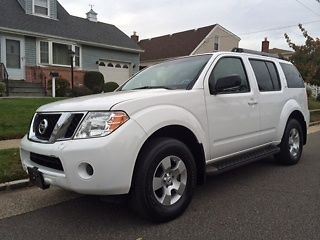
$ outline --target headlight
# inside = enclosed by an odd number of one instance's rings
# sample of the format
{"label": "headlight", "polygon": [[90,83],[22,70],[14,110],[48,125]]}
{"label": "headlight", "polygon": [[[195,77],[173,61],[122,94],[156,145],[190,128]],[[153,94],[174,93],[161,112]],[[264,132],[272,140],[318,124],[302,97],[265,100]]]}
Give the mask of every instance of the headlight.
{"label": "headlight", "polygon": [[113,132],[114,131],[128,120],[130,118],[125,114],[127,113],[122,112],[118,111],[120,112],[89,112],[81,124],[74,138],[77,139],[89,138],[102,137],[107,135]]}

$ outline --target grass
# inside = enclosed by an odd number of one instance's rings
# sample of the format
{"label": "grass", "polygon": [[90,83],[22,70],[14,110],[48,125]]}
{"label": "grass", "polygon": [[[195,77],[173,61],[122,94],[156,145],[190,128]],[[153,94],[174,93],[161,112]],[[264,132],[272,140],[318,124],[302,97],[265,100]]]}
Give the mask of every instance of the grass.
{"label": "grass", "polygon": [[23,170],[21,165],[19,153],[19,149],[8,149],[4,150],[0,150],[0,183],[1,183],[28,178],[27,174]]}
{"label": "grass", "polygon": [[320,101],[317,101],[313,98],[309,98],[308,101],[309,105],[309,109],[311,110],[316,109],[320,109]]}
{"label": "grass", "polygon": [[33,115],[38,107],[45,104],[56,101],[60,100],[62,99],[46,98],[41,98],[35,99],[31,98],[29,99],[0,99],[0,108],[1,112],[0,117],[0,140],[4,140],[11,139],[21,138],[28,132],[29,126],[31,120]]}

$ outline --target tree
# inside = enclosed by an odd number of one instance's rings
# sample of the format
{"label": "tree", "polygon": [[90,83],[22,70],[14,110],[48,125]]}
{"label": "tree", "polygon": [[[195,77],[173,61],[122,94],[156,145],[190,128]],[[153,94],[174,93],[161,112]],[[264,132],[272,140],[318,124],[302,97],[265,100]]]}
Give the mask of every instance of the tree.
{"label": "tree", "polygon": [[298,26],[302,33],[305,39],[305,45],[297,45],[292,42],[288,34],[284,34],[287,42],[290,48],[292,48],[295,52],[290,59],[291,62],[295,64],[304,79],[308,83],[313,84],[320,85],[320,39],[311,37],[308,33],[306,29],[300,23]]}

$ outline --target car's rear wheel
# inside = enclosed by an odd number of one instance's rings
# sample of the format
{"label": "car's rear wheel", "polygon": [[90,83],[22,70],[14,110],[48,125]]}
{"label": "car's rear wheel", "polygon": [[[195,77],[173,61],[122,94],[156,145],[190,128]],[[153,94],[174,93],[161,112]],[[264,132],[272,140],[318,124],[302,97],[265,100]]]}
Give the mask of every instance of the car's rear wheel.
{"label": "car's rear wheel", "polygon": [[287,124],[282,140],[280,146],[280,153],[276,155],[276,158],[282,163],[288,165],[292,165],[298,163],[301,157],[303,148],[303,134],[301,124],[295,119],[290,119]]}
{"label": "car's rear wheel", "polygon": [[177,217],[186,209],[191,200],[196,180],[196,168],[193,155],[185,144],[175,139],[167,138],[159,138],[151,141],[144,148],[138,160],[135,170],[132,192],[132,203],[135,210],[141,215],[151,220],[159,222],[167,221]]}

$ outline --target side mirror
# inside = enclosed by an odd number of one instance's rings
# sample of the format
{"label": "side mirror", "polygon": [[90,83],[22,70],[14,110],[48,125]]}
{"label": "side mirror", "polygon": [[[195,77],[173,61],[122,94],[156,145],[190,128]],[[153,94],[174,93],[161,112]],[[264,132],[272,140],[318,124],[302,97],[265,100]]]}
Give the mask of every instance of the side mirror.
{"label": "side mirror", "polygon": [[241,85],[241,79],[239,75],[230,75],[225,77],[217,79],[215,86],[211,81],[209,82],[210,92],[212,94],[217,94],[225,92],[230,92],[234,91],[239,90],[239,89]]}

